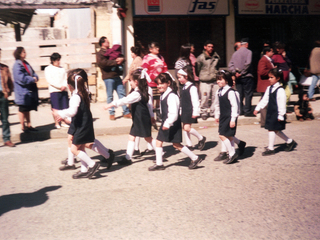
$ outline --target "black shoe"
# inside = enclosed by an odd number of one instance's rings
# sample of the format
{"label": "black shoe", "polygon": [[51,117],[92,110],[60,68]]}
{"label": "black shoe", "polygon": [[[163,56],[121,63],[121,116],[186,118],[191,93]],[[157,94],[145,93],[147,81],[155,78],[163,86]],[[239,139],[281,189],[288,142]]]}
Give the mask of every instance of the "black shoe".
{"label": "black shoe", "polygon": [[198,155],[198,159],[193,161],[192,160],[189,166],[189,169],[193,169],[197,168],[198,164],[202,162],[204,160],[199,156]]}
{"label": "black shoe", "polygon": [[293,139],[292,142],[288,144],[286,144],[285,151],[289,152],[290,151],[294,148],[297,144]]}
{"label": "black shoe", "polygon": [[218,156],[213,160],[216,161],[221,161],[227,159],[228,159],[228,155],[227,152],[220,152]]}
{"label": "black shoe", "polygon": [[207,137],[203,136],[203,139],[198,142],[198,148],[199,150],[203,150],[204,146],[205,147],[206,138]]}
{"label": "black shoe", "polygon": [[164,165],[156,165],[156,164],[148,168],[149,172],[150,171],[165,170],[165,169]]}
{"label": "black shoe", "polygon": [[257,117],[252,113],[245,113],[244,116],[247,117]]}
{"label": "black shoe", "polygon": [[90,168],[89,166],[88,173],[87,177],[90,178],[97,172],[100,166],[100,163],[96,162],[93,167]]}
{"label": "black shoe", "polygon": [[267,148],[266,149],[263,153],[262,151],[262,156],[274,155],[275,153],[275,151],[273,150],[271,150]]}
{"label": "black shoe", "polygon": [[238,157],[238,155],[236,152],[232,157],[228,156],[230,157],[222,163],[226,164],[230,164],[234,162]]}
{"label": "black shoe", "polygon": [[75,164],[71,165],[66,164],[64,165],[60,167],[59,166],[59,170],[63,171],[66,170],[72,170],[76,169],[75,165],[73,165]]}
{"label": "black shoe", "polygon": [[87,178],[88,176],[88,172],[82,172],[80,171],[78,172],[71,177],[74,179]]}
{"label": "black shoe", "polygon": [[[68,158],[66,158],[66,159],[61,161],[61,164],[66,165],[68,162]],[[74,163],[78,163],[79,161],[78,162],[76,158],[74,158]]]}
{"label": "black shoe", "polygon": [[131,165],[132,163],[132,161],[131,160],[127,160],[126,157],[123,157],[119,162],[118,160],[118,165]]}
{"label": "black shoe", "polygon": [[243,141],[240,141],[239,145],[238,143],[238,155],[241,156],[244,152],[246,144],[247,143]]}
{"label": "black shoe", "polygon": [[108,159],[104,158],[103,156],[103,158],[100,162],[108,164],[107,165],[107,169],[110,169],[113,163],[113,162],[115,155],[113,151],[114,150],[109,149],[109,151],[108,151],[110,156],[109,157]]}
{"label": "black shoe", "polygon": [[134,158],[138,158],[142,156],[139,150],[134,150],[133,157]]}
{"label": "black shoe", "polygon": [[155,151],[153,150],[146,149],[145,151],[141,153],[141,156],[148,155],[155,155]]}

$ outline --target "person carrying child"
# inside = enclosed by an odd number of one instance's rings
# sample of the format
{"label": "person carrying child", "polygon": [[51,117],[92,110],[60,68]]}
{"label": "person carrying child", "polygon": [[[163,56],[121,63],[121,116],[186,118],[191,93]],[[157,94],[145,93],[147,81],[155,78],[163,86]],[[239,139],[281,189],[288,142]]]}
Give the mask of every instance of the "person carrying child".
{"label": "person carrying child", "polygon": [[313,112],[313,110],[309,101],[308,94],[309,93],[301,91],[299,94],[299,100],[295,103],[294,108],[297,120],[302,121],[307,120],[309,121],[314,119]]}
{"label": "person carrying child", "polygon": [[133,73],[130,79],[130,84],[132,88],[131,92],[128,96],[110,103],[103,109],[107,110],[112,107],[118,107],[124,105],[131,104],[132,118],[133,123],[129,135],[129,139],[127,147],[126,156],[122,158],[122,160],[117,163],[123,165],[128,165],[132,164],[132,157],[134,152],[135,142],[135,137],[142,137],[155,148],[156,145],[151,136],[151,127],[155,120],[153,117],[153,110],[152,105],[148,104],[149,99],[148,88],[148,84],[146,78],[146,71],[141,69],[136,69]]}
{"label": "person carrying child", "polygon": [[174,147],[187,155],[191,160],[189,167],[189,169],[195,169],[199,163],[204,160],[199,156],[198,156],[193,153],[185,146],[181,145],[182,139],[182,135],[181,120],[179,114],[179,104],[180,106],[179,98],[177,94],[178,89],[176,83],[170,76],[168,73],[161,73],[156,77],[155,81],[158,85],[158,89],[161,94],[160,101],[160,108],[162,123],[158,133],[156,144],[156,164],[148,168],[150,172],[151,171],[161,170],[165,170],[165,166],[163,164],[163,147],[162,149],[163,142],[172,142]]}
{"label": "person carrying child", "polygon": [[261,100],[257,105],[254,111],[254,115],[255,115],[268,104],[266,118],[265,127],[269,132],[269,142],[268,146],[262,154],[262,156],[266,156],[275,154],[274,146],[275,136],[277,135],[281,138],[286,141],[285,151],[291,151],[297,144],[293,139],[289,138],[281,131],[285,129],[286,119],[286,94],[284,89],[281,84],[283,81],[283,70],[275,68],[269,71],[269,78],[270,86],[267,87],[265,94]]}
{"label": "person carrying child", "polygon": [[[118,41],[114,41],[112,47],[106,50],[106,52],[102,55],[104,56],[109,60],[117,60],[115,59],[119,58],[123,57],[122,51],[122,47]],[[112,66],[111,71],[115,71],[119,70],[118,71],[121,75],[123,71],[123,67],[121,64],[114,67],[113,68]]]}
{"label": "person carrying child", "polygon": [[81,75],[75,74],[68,76],[68,87],[72,94],[69,103],[69,108],[62,110],[57,110],[53,109],[53,114],[58,121],[70,117],[72,118],[70,126],[68,132],[68,134],[73,136],[71,148],[71,152],[81,160],[81,170],[72,176],[74,179],[85,178],[91,178],[98,170],[100,166],[100,163],[94,161],[89,157],[85,151],[85,146],[89,143],[93,143],[95,139],[93,125],[93,120],[92,115],[90,109],[90,100],[88,91],[86,87],[85,80]]}
{"label": "person carrying child", "polygon": [[198,138],[198,149],[202,151],[205,145],[206,137],[203,136],[193,128],[191,127],[192,123],[196,123],[197,119],[200,115],[199,101],[199,97],[198,92],[196,87],[193,83],[194,79],[193,77],[192,66],[185,66],[177,72],[178,80],[182,86],[180,100],[181,117],[181,121],[183,124],[184,135],[187,147],[191,150],[193,148],[192,143],[190,138],[190,134],[191,134]]}
{"label": "person carrying child", "polygon": [[[216,92],[217,96],[215,103],[216,120],[219,124],[219,138],[221,139],[222,143],[227,150],[229,155],[223,163],[228,164],[235,162],[238,156],[238,153],[236,153],[234,145],[234,137],[236,133],[237,121],[240,111],[240,104],[239,99],[236,94],[236,91],[232,88],[233,84],[233,80],[229,71],[220,70],[217,75],[217,83],[220,89]],[[223,111],[220,110],[223,109]]]}

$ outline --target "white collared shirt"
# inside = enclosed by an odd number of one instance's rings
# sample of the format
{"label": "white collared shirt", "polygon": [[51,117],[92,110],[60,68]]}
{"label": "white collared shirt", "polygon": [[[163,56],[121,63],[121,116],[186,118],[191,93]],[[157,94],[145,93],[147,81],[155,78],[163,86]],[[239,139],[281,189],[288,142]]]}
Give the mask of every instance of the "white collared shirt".
{"label": "white collared shirt", "polygon": [[[193,108],[192,115],[195,116],[200,116],[200,105],[198,91],[196,87],[194,85],[190,87],[190,92],[191,100]],[[183,90],[187,88],[191,85],[192,85],[192,82],[188,81],[187,81],[183,88]]]}
{"label": "white collared shirt", "polygon": [[[169,128],[174,125],[172,124],[178,119],[180,100],[179,102],[179,97],[175,94],[170,94],[168,97],[167,101],[168,107],[168,116],[166,120],[164,122],[163,126],[167,128]],[[161,95],[160,100],[162,101],[172,90],[169,86],[166,91]],[[160,105],[160,110],[162,114],[161,104]]]}
{"label": "white collared shirt", "polygon": [[75,116],[77,112],[81,102],[81,98],[77,93],[73,92],[71,97],[69,101],[69,107],[68,109],[60,110],[59,109],[58,113],[62,119],[69,118],[71,118]]}
{"label": "white collared shirt", "polygon": [[[282,88],[280,83],[278,82],[274,84],[272,90],[272,94],[277,88],[281,87],[280,88],[277,93],[277,97],[278,113],[278,119],[282,121],[284,120],[284,116],[286,112],[286,97],[285,90]],[[260,111],[262,109],[268,104],[269,100],[269,98],[270,86],[268,86],[263,97],[257,105],[255,109],[256,111]]]}
{"label": "white collared shirt", "polygon": [[[229,121],[235,122],[237,117],[239,116],[240,111],[239,93],[236,91],[229,91],[228,96],[228,100],[230,101],[231,107],[231,120]],[[220,115],[220,111],[219,94],[219,89],[216,93],[215,108],[215,118],[218,119],[219,119]],[[221,95],[222,97],[231,87],[228,85],[227,85],[222,88]]]}

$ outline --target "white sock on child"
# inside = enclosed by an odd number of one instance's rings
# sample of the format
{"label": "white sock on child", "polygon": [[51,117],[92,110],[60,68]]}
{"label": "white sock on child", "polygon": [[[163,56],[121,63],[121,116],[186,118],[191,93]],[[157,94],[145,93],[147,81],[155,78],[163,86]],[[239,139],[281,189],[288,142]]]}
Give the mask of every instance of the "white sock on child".
{"label": "white sock on child", "polygon": [[230,141],[227,137],[223,142],[227,149],[229,153],[229,157],[231,157],[235,154],[235,150]]}
{"label": "white sock on child", "polygon": [[290,144],[292,141],[292,139],[288,138],[282,131],[278,131],[277,135],[281,138],[287,143]]}
{"label": "white sock on child", "polygon": [[156,165],[160,166],[163,165],[163,161],[162,156],[163,148],[161,147],[157,147],[155,148],[156,156]]}
{"label": "white sock on child", "polygon": [[155,149],[156,143],[155,145],[155,141],[153,138],[152,143],[153,144],[147,143],[147,149],[150,150],[150,151]]}
{"label": "white sock on child", "polygon": [[127,145],[126,158],[127,160],[131,160],[134,150],[135,143],[136,142],[132,141],[129,140]]}
{"label": "white sock on child", "polygon": [[139,150],[140,137],[136,137],[135,139],[135,143],[134,150],[137,151]]}
{"label": "white sock on child", "polygon": [[103,156],[103,157],[107,159],[111,156],[110,155],[107,148],[105,148],[102,144],[102,143],[95,139],[91,149],[96,152]]}
{"label": "white sock on child", "polygon": [[185,153],[190,159],[194,161],[198,159],[198,156],[196,155],[192,152],[185,146],[183,146],[183,149],[182,147],[181,152]]}
{"label": "white sock on child", "polygon": [[203,138],[203,136],[195,130],[196,129],[191,128],[190,133],[191,134],[198,138],[198,139],[200,142]]}
{"label": "white sock on child", "polygon": [[227,152],[227,149],[223,141],[221,139],[221,152]]}
{"label": "white sock on child", "polygon": [[189,147],[193,146],[192,145],[192,143],[190,137],[190,133],[186,131],[183,131],[185,139],[186,145]]}
{"label": "white sock on child", "polygon": [[234,142],[238,145],[239,145],[240,141],[238,138],[234,137],[233,138]]}
{"label": "white sock on child", "polygon": [[68,147],[68,158],[67,163],[70,167],[71,166],[74,164],[74,154],[72,152],[70,147]]}
{"label": "white sock on child", "polygon": [[88,170],[88,165],[86,164],[87,163],[81,160],[81,167],[80,171],[83,172],[87,172]]}
{"label": "white sock on child", "polygon": [[269,142],[268,149],[270,150],[274,150],[274,146],[275,138],[276,135],[274,131],[270,131],[268,132],[269,138]]}
{"label": "white sock on child", "polygon": [[87,152],[82,151],[81,150],[77,156],[79,158],[87,164],[90,168],[94,166],[95,165],[95,161],[92,160],[86,153]]}

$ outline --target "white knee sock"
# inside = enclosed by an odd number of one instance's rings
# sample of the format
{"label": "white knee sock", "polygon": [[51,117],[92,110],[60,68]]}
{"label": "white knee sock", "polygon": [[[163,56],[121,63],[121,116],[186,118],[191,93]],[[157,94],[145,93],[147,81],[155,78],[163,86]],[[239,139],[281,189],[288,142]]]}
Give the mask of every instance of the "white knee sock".
{"label": "white knee sock", "polygon": [[203,138],[203,136],[195,130],[196,129],[191,128],[190,133],[191,134],[198,138],[198,139],[200,142]]}
{"label": "white knee sock", "polygon": [[70,166],[74,164],[74,154],[72,152],[70,147],[68,147],[68,159],[67,164]]}
{"label": "white knee sock", "polygon": [[111,156],[110,155],[108,151],[107,148],[105,148],[102,144],[102,143],[95,139],[91,149],[96,152],[103,156],[103,157],[107,159]]}
{"label": "white knee sock", "polygon": [[134,150],[137,151],[139,150],[140,137],[136,137],[135,139],[135,143]]}
{"label": "white knee sock", "polygon": [[87,163],[81,160],[81,167],[80,171],[83,172],[87,172],[88,170],[88,165],[86,164]]}
{"label": "white knee sock", "polygon": [[281,138],[287,143],[288,143],[288,144],[292,142],[292,139],[288,138],[282,131],[278,131],[277,135]]}
{"label": "white knee sock", "polygon": [[223,141],[221,139],[221,152],[227,152],[227,149]]}
{"label": "white knee sock", "polygon": [[269,142],[268,149],[270,150],[274,150],[274,146],[275,138],[276,135],[274,131],[270,131],[268,132],[269,138]]}
{"label": "white knee sock", "polygon": [[233,139],[236,144],[239,145],[240,141],[239,139],[234,136]]}
{"label": "white knee sock", "polygon": [[183,149],[182,147],[181,152],[185,153],[190,159],[194,161],[198,159],[198,156],[196,155],[192,152],[185,146],[183,146]]}
{"label": "white knee sock", "polygon": [[79,158],[87,164],[90,168],[94,166],[95,165],[95,161],[92,160],[86,153],[87,152],[82,151],[81,150],[77,156]]}
{"label": "white knee sock", "polygon": [[133,141],[128,141],[126,154],[126,158],[127,160],[131,160],[134,150],[135,142]]}
{"label": "white knee sock", "polygon": [[190,137],[190,133],[186,131],[183,131],[185,139],[186,145],[189,147],[193,146],[192,145],[192,143]]}
{"label": "white knee sock", "polygon": [[229,153],[229,157],[231,157],[235,154],[235,150],[233,146],[232,148],[232,145],[229,139],[224,140],[223,142],[227,149]]}
{"label": "white knee sock", "polygon": [[156,165],[161,166],[159,165],[163,165],[163,161],[162,156],[163,148],[161,147],[157,147],[155,148],[156,156]]}
{"label": "white knee sock", "polygon": [[155,142],[156,142],[154,138],[152,141],[152,144],[148,143],[147,144],[147,149],[150,150],[155,150],[156,146]]}

